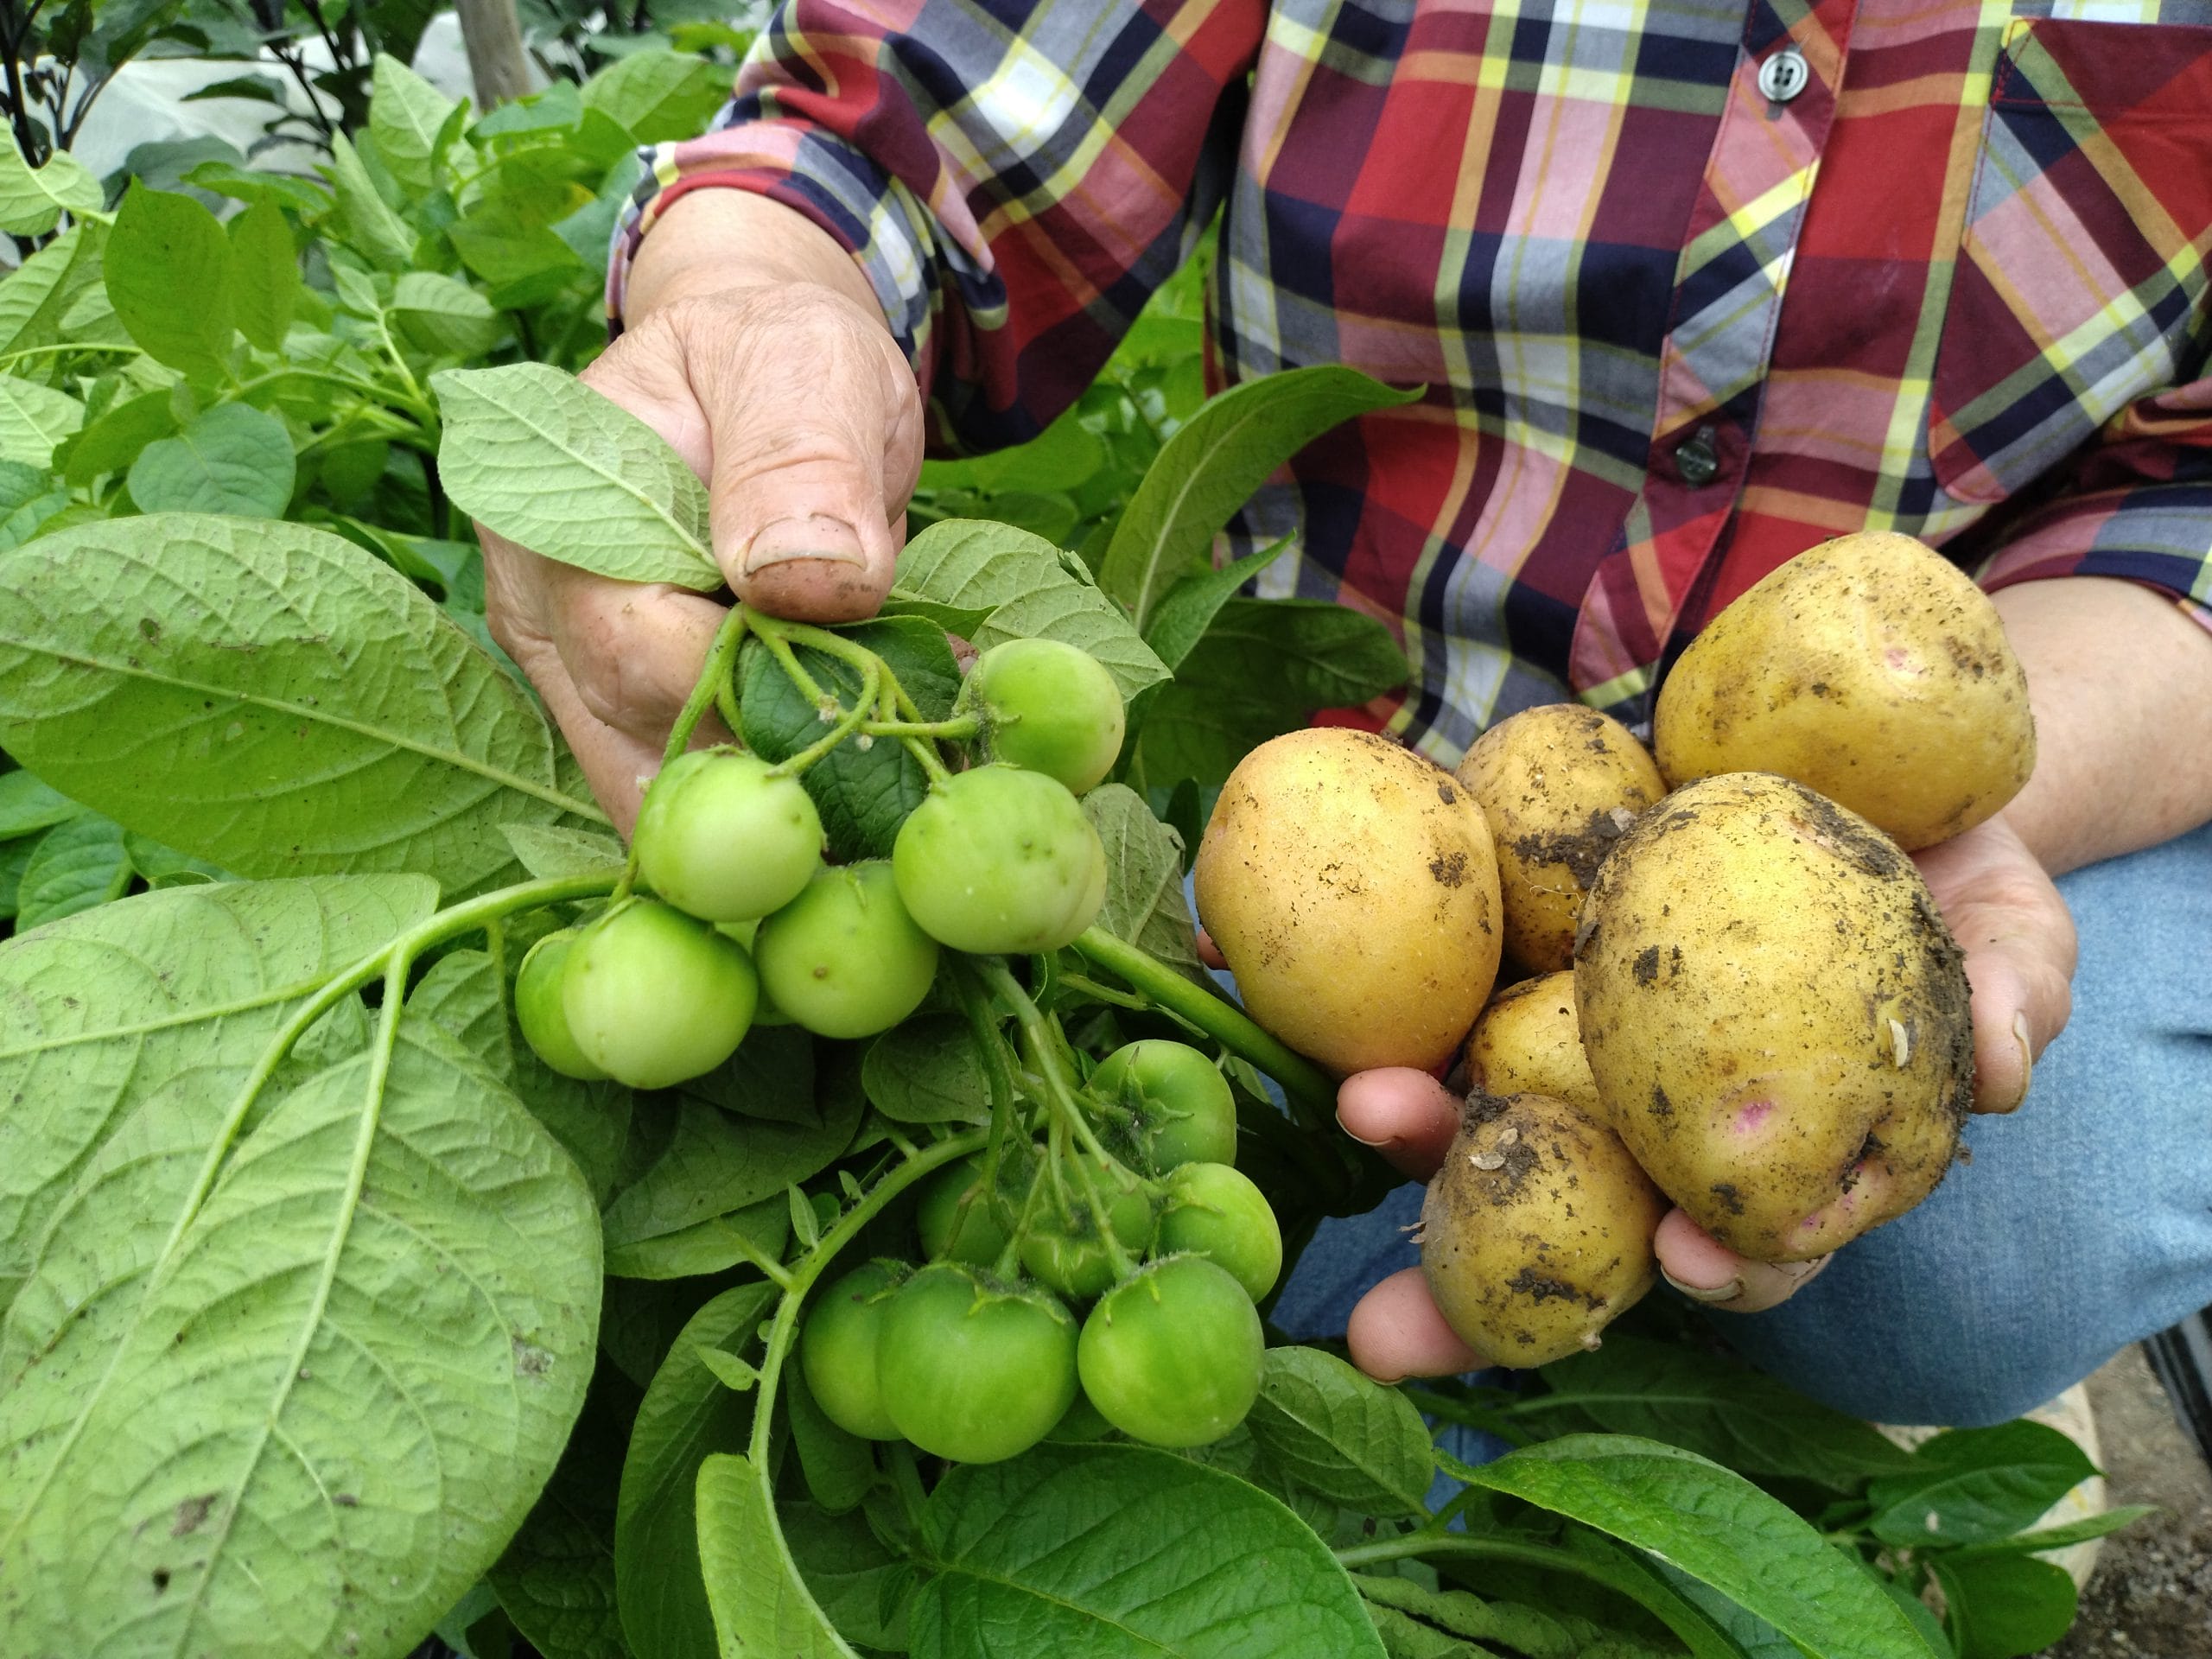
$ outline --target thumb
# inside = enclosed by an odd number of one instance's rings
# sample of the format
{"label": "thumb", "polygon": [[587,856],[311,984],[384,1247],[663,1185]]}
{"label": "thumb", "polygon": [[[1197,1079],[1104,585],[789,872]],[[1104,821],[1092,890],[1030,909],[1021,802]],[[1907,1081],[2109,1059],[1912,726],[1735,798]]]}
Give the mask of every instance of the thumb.
{"label": "thumb", "polygon": [[912,372],[881,320],[828,289],[803,287],[747,289],[702,305],[688,318],[670,319],[696,336],[686,341],[685,364],[709,427],[711,519],[715,556],[739,597],[772,615],[827,623],[873,615],[891,583],[906,504],[919,469],[921,410]]}

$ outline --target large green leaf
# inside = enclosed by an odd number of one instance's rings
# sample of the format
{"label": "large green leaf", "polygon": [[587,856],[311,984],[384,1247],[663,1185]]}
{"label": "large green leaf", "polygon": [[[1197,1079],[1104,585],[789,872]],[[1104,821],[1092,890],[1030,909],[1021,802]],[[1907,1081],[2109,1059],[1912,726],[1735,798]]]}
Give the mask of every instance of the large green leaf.
{"label": "large green leaf", "polygon": [[1964,1559],[1940,1554],[1930,1560],[1929,1567],[1944,1594],[1948,1619],[1961,1659],[2013,1659],[2040,1652],[2065,1636],[2076,1617],[2078,1598],[2075,1586],[2067,1572],[2048,1562],[2021,1555],[1980,1556]]}
{"label": "large green leaf", "polygon": [[2021,1420],[1990,1427],[1948,1431],[1919,1446],[1907,1469],[1876,1480],[1866,1493],[1873,1510],[1867,1526],[1883,1541],[1912,1548],[1934,1543],[1978,1544],[2005,1539],[2031,1525],[2074,1486],[2096,1472],[2094,1465],[2076,1442],[2045,1425]]}
{"label": "large green leaf", "polygon": [[1144,632],[1147,642],[1169,667],[1177,669],[1201,639],[1220,610],[1244,584],[1255,578],[1290,547],[1287,538],[1222,567],[1187,575],[1172,588],[1155,608]]}
{"label": "large green leaf", "polygon": [[1629,1435],[1574,1435],[1517,1450],[1493,1463],[1472,1468],[1443,1457],[1448,1471],[1474,1485],[1510,1494],[1622,1539],[1724,1593],[1803,1647],[1815,1659],[1926,1659],[1924,1646],[1909,1623],[1873,1581],[1802,1519],[1739,1476],[1688,1451]]}
{"label": "large green leaf", "polygon": [[448,120],[460,106],[399,60],[380,51],[374,59],[369,128],[378,154],[394,178],[412,193],[427,195],[435,185],[434,163],[440,154],[440,142]]}
{"label": "large green leaf", "polygon": [[820,1116],[798,1123],[738,1117],[691,1090],[639,1097],[616,1194],[605,1210],[604,1228],[607,1249],[615,1255],[739,1211],[818,1173],[844,1151],[857,1126],[861,1102],[856,1096],[827,1091]]}
{"label": "large green leaf", "polygon": [[910,1019],[877,1038],[869,1046],[862,1067],[862,1084],[870,1102],[888,1119],[905,1123],[984,1123],[990,1116],[989,1083],[967,1020],[948,1015],[924,1015]]}
{"label": "large green leaf", "polygon": [[105,906],[0,946],[0,1302],[10,1299],[29,1272],[50,1218],[100,1145],[153,1102],[188,1149],[194,1132],[209,1133],[264,1046],[315,986],[432,912],[436,888],[419,876],[372,876],[167,889]]}
{"label": "large green leaf", "polygon": [[57,149],[42,166],[33,168],[13,142],[0,143],[0,229],[21,236],[42,235],[54,228],[63,211],[81,214],[99,210],[105,201],[100,182],[73,154]]}
{"label": "large green leaf", "polygon": [[405,1654],[493,1562],[551,1473],[589,1382],[601,1277],[595,1217],[575,1168],[527,1112],[441,1031],[407,1022],[395,1040],[308,1074],[267,1108],[197,1206],[181,1214],[174,1200],[180,1169],[188,1181],[208,1145],[162,1106],[162,1084],[81,1178],[9,1315],[0,1358],[0,1623],[25,1652],[283,1659],[309,1653]]}
{"label": "large green leaf", "polygon": [[1089,1659],[1268,1656],[1268,1659],[1382,1659],[1382,1649],[1349,1578],[1319,1537],[1275,1500],[1228,1473],[1167,1453],[1129,1446],[1044,1446],[1007,1463],[957,1467],[930,1497],[926,1517],[937,1541],[935,1574],[920,1589],[911,1614],[915,1659],[969,1659],[978,1631],[990,1631],[993,1651],[1013,1655],[1079,1654]]}
{"label": "large green leaf", "polygon": [[1420,393],[1395,391],[1355,370],[1326,365],[1278,373],[1236,387],[1213,398],[1166,443],[1123,513],[1100,569],[1100,587],[1127,607],[1141,630],[1150,622],[1154,608],[1178,582],[1204,564],[1214,535],[1274,471],[1313,439],[1354,415],[1413,401]]}
{"label": "large green leaf", "polygon": [[270,353],[280,351],[302,293],[297,252],[286,217],[273,199],[264,197],[230,220],[226,230],[231,250],[230,272],[238,327],[255,345]]}
{"label": "large green leaf", "polygon": [[290,436],[282,420],[247,404],[229,403],[216,405],[186,425],[176,435],[147,443],[130,467],[128,480],[133,501],[146,513],[197,512],[266,518],[280,518],[291,499],[296,480],[295,454]]}
{"label": "large green leaf", "polygon": [[1255,1440],[1284,1474],[1338,1503],[1370,1516],[1421,1516],[1433,1474],[1430,1438],[1419,1414],[1401,1392],[1372,1382],[1347,1363],[1317,1349],[1288,1346],[1268,1351],[1259,1399],[1247,1421]]}
{"label": "large green leaf", "polygon": [[135,342],[156,359],[194,377],[213,378],[225,366],[234,335],[230,244],[219,222],[194,198],[134,184],[121,202],[104,261],[106,289],[113,308]]}
{"label": "large green leaf", "polygon": [[715,1649],[715,1625],[701,1572],[695,1495],[701,1466],[711,1454],[742,1451],[752,1420],[752,1395],[728,1389],[699,1355],[703,1348],[737,1357],[756,1344],[755,1330],[776,1299],[773,1286],[753,1282],[723,1292],[698,1310],[684,1325],[652,1381],[633,1425],[620,1481],[615,1535],[616,1568],[623,1631],[637,1659],[699,1659]]}
{"label": "large green leaf", "polygon": [[724,581],[712,554],[706,488],[679,455],[643,421],[569,376],[543,364],[522,364],[492,369],[443,372],[432,380],[446,422],[439,451],[442,475],[451,499],[491,531],[550,557],[620,580],[667,582],[706,592]]}
{"label": "large green leaf", "polygon": [[412,232],[378,193],[365,164],[343,132],[331,136],[328,172],[337,207],[337,226],[346,244],[377,270],[397,273],[412,266],[415,239]]}
{"label": "large green leaf", "polygon": [[851,1650],[838,1637],[802,1580],[775,1519],[773,1502],[766,1474],[746,1456],[722,1454],[707,1459],[697,1476],[696,1510],[699,1546],[720,1659],[851,1659]]}
{"label": "large green leaf", "polygon": [[1166,667],[1139,636],[1126,613],[1094,584],[1080,560],[1034,535],[1009,526],[973,520],[947,519],[930,526],[907,543],[897,561],[896,582],[902,588],[941,603],[992,613],[971,643],[983,649],[1014,637],[1049,638],[1077,646],[1099,659],[1113,674],[1125,700],[1170,675]]}
{"label": "large green leaf", "polygon": [[404,576],[348,541],[306,526],[181,515],[112,520],[45,537],[0,556],[0,742],[67,794],[170,845],[248,876],[410,868],[462,890],[513,867],[501,825],[596,811],[556,788],[552,735],[529,695]]}
{"label": "large green leaf", "polygon": [[122,826],[96,813],[85,813],[73,817],[44,836],[25,866],[16,893],[18,932],[25,932],[122,897],[128,887],[132,871]]}
{"label": "large green leaf", "polygon": [[438,272],[410,271],[397,277],[388,314],[410,343],[427,352],[467,356],[480,355],[493,349],[506,334],[507,322],[483,296],[458,279]]}
{"label": "large green leaf", "polygon": [[0,840],[8,840],[57,824],[84,810],[28,771],[20,769],[0,774]]}
{"label": "large green leaf", "polygon": [[0,281],[0,359],[11,353],[32,350],[58,341],[63,320],[83,296],[98,283],[109,230],[106,225],[93,221],[74,226],[25,260],[16,270]]}
{"label": "large green leaf", "polygon": [[0,460],[43,469],[51,464],[56,446],[81,428],[85,407],[70,394],[12,374],[0,373]]}
{"label": "large green leaf", "polygon": [[652,143],[696,137],[731,92],[731,72],[698,55],[657,49],[627,54],[586,82],[581,93],[583,108],[602,111],[629,131],[639,143]]}
{"label": "large green leaf", "polygon": [[1142,948],[1157,959],[1195,976],[1202,971],[1197,953],[1195,930],[1182,881],[1184,846],[1180,834],[1155,817],[1141,798],[1123,785],[1109,784],[1095,787],[1082,798],[1084,815],[1099,835],[1108,859],[1107,896],[1096,924],[1117,937]]}
{"label": "large green leaf", "polygon": [[[1837,1492],[1853,1493],[1869,1478],[1913,1468],[1913,1457],[1865,1422],[1823,1407],[1750,1368],[1684,1345],[1609,1334],[1601,1350],[1570,1357],[1546,1369],[1544,1375],[1564,1402],[1612,1431],[1666,1440],[1745,1474],[1809,1480]],[[1524,1401],[1519,1412],[1540,1432],[1546,1421],[1544,1395]]]}

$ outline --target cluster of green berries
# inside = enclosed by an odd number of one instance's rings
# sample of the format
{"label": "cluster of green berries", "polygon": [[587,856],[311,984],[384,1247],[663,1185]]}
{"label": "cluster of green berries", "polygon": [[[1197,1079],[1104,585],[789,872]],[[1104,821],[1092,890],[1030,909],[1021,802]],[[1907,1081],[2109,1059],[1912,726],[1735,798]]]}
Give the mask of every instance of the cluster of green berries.
{"label": "cluster of green berries", "polygon": [[1183,1448],[1213,1442],[1240,1425],[1258,1395],[1264,1339],[1255,1303],[1272,1288],[1282,1265],[1281,1231],[1262,1192],[1235,1166],[1235,1103],[1228,1084],[1206,1055],[1179,1042],[1146,1039],[1115,1051],[1093,1072],[1084,1090],[1120,1154],[1089,1170],[1106,1213],[1103,1227],[1068,1170],[1054,1171],[1048,1147],[1020,1143],[1002,1149],[995,1194],[985,1192],[980,1158],[944,1169],[923,1187],[916,1216],[923,1265],[879,1258],[849,1272],[823,1291],[803,1327],[800,1359],[810,1392],[831,1421],[867,1439],[905,1439],[929,1453],[963,1462],[991,1462],[1015,1456],[1046,1437],[1093,1438],[1110,1428],[1147,1444]]}

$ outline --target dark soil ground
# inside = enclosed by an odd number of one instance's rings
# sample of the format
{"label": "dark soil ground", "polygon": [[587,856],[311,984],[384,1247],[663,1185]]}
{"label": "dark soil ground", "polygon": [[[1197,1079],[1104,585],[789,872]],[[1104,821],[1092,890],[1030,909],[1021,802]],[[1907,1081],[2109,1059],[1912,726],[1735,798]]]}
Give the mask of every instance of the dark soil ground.
{"label": "dark soil ground", "polygon": [[2161,1511],[2106,1541],[2075,1629],[2045,1659],[2212,1659],[2212,1475],[2175,1421],[2166,1400],[2139,1351],[2131,1348],[2097,1373],[2089,1384],[2112,1504],[2154,1503]]}

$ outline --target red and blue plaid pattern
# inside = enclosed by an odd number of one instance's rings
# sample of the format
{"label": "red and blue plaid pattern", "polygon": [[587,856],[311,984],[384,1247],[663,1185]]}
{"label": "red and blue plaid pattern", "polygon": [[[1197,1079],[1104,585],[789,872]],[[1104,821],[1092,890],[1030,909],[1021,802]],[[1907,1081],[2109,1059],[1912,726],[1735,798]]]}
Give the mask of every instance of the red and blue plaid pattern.
{"label": "red and blue plaid pattern", "polygon": [[[1446,762],[1495,718],[1567,692],[1637,720],[1667,660],[1719,606],[1805,545],[1862,526],[1905,531],[1938,543],[1990,583],[2084,573],[2155,584],[2212,621],[2212,0],[798,0],[762,37],[715,133],[661,149],[620,237],[626,256],[669,200],[699,187],[749,188],[795,206],[846,244],[869,276],[951,440],[983,448],[1033,436],[1078,393],[1217,206],[1224,211],[1213,297],[1217,382],[1329,361],[1428,390],[1419,404],[1366,416],[1313,444],[1241,517],[1237,540],[1299,537],[1265,587],[1357,604],[1401,628],[1413,678],[1377,718]],[[1761,68],[1794,49],[1808,72],[1786,102],[1760,91]]]}

